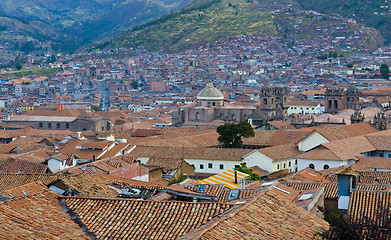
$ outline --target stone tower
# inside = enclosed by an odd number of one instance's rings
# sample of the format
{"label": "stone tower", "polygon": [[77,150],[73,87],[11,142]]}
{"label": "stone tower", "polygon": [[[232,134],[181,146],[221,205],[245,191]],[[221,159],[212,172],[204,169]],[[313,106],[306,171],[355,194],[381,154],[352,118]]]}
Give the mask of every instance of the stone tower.
{"label": "stone tower", "polygon": [[350,121],[351,119],[351,124],[364,122],[365,116],[360,112],[362,111],[356,110],[351,116]]}
{"label": "stone tower", "polygon": [[336,84],[333,84],[332,87],[327,89],[325,93],[325,95],[326,113],[335,114],[344,109],[346,105],[346,101],[345,90]]}
{"label": "stone tower", "polygon": [[349,86],[346,91],[346,109],[358,110],[362,108],[361,107],[359,100],[359,92],[357,88],[353,86]]}
{"label": "stone tower", "polygon": [[269,120],[285,120],[285,119],[287,115],[287,110],[288,108],[286,100],[287,90],[285,87],[277,87],[265,86],[267,87],[263,87],[260,93],[260,111],[264,113]]}
{"label": "stone tower", "polygon": [[385,114],[380,112],[378,114],[374,116],[373,123],[374,127],[378,129],[379,131],[386,130],[387,128],[388,120],[389,120]]}

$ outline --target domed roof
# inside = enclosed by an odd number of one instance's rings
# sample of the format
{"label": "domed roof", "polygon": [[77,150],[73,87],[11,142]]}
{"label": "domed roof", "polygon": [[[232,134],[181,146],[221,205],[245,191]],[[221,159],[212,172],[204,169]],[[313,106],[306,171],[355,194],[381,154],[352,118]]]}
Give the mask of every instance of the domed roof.
{"label": "domed roof", "polygon": [[210,100],[214,101],[219,100],[224,100],[224,96],[223,95],[218,89],[214,87],[212,82],[209,82],[205,88],[197,95],[197,99],[200,100]]}

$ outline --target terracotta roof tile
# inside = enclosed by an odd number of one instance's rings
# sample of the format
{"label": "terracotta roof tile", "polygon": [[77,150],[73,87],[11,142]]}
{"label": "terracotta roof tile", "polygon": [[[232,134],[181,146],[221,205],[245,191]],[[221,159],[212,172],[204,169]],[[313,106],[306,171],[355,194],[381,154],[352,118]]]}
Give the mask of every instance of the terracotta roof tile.
{"label": "terracotta roof tile", "polygon": [[60,206],[58,198],[59,195],[50,190],[45,190],[41,192],[30,196],[16,198],[0,203],[0,238],[3,239],[90,239],[72,219],[68,213]]}
{"label": "terracotta roof tile", "polygon": [[3,174],[15,174],[19,173],[34,174],[45,174],[49,168],[45,165],[44,165],[36,163],[23,160],[21,160],[13,158],[8,158],[8,159],[1,161],[0,162],[0,173]]}
{"label": "terracotta roof tile", "polygon": [[70,197],[65,199],[66,204],[77,216],[87,229],[95,235],[98,239],[177,239],[184,234],[191,230],[201,226],[232,207],[232,205],[219,203],[203,203],[173,202],[167,201],[163,202],[117,199]]}
{"label": "terracotta roof tile", "polygon": [[315,232],[327,230],[329,225],[325,221],[300,207],[296,206],[280,196],[270,191],[266,191],[251,199],[243,205],[237,206],[221,216],[212,220],[204,226],[194,230],[181,238],[184,239],[276,239],[313,239]]}

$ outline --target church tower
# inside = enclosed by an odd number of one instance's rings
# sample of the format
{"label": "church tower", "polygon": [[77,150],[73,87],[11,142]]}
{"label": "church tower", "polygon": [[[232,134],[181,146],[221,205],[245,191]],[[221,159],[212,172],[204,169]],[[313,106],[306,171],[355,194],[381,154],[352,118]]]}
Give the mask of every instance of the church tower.
{"label": "church tower", "polygon": [[325,95],[326,113],[335,114],[336,114],[340,111],[345,109],[346,103],[346,98],[344,89],[337,85],[338,84],[333,84],[332,87],[327,89],[325,93]]}
{"label": "church tower", "polygon": [[266,86],[261,89],[260,96],[260,111],[264,113],[266,116],[268,120],[285,120],[285,119],[287,115],[287,105],[286,101],[287,89],[284,87],[276,87]]}
{"label": "church tower", "polygon": [[361,106],[359,100],[359,92],[357,88],[353,86],[349,86],[346,91],[346,109],[359,110],[361,109]]}

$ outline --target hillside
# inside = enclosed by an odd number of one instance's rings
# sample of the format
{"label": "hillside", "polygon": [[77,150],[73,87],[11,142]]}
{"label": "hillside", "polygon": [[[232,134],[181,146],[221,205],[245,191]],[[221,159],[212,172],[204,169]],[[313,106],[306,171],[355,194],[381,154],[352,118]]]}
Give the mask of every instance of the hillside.
{"label": "hillside", "polygon": [[10,48],[22,51],[27,53],[35,49],[40,49],[47,48],[51,44],[55,45],[61,42],[67,41],[67,38],[50,25],[44,22],[37,20],[25,20],[13,17],[6,16],[3,13],[0,17],[0,46],[5,46],[6,48]]}
{"label": "hillside", "polygon": [[337,16],[342,16],[346,18],[350,18],[355,20],[359,23],[364,24],[368,27],[372,27],[378,30],[385,39],[387,43],[391,43],[391,15],[390,2],[387,0],[347,0],[343,1],[337,0],[297,0],[302,7],[307,10],[313,10],[330,15]]}
{"label": "hillside", "polygon": [[[81,0],[48,0],[44,1],[40,0],[2,0],[0,3],[0,15],[4,16],[12,20],[7,20],[6,23],[0,22],[0,26],[7,26],[17,32],[26,32],[27,36],[31,39],[33,43],[40,41],[55,41],[54,49],[65,49],[73,50],[82,44],[86,44],[122,33],[130,28],[157,18],[182,8],[188,4],[191,0]],[[17,23],[13,28],[8,22],[16,20],[28,24],[31,31]],[[13,37],[12,34],[3,40],[11,43],[18,40],[17,36]],[[56,41],[57,37],[67,35],[71,40],[63,39]]]}
{"label": "hillside", "polygon": [[117,38],[98,44],[96,48],[125,47],[135,47],[142,46],[153,51],[164,49],[173,52],[179,52],[201,43],[223,40],[231,36],[250,33],[263,36],[280,36],[290,48],[294,48],[294,44],[328,46],[340,51],[370,51],[383,45],[384,39],[375,29],[367,27],[359,23],[349,22],[347,18],[331,16],[311,11],[305,11],[296,0],[282,0],[277,2],[272,0],[261,0],[257,2],[245,0],[215,0],[211,1],[197,0],[181,11],[177,13],[170,14],[159,19],[137,27]]}
{"label": "hillside", "polygon": [[253,8],[251,3],[243,0],[213,0],[209,1],[204,0],[194,2],[183,10],[177,13],[173,13],[144,25],[137,27],[123,35],[103,44],[107,46],[114,47],[126,46],[128,47],[143,46],[154,51],[161,49],[165,49],[174,52],[182,51],[196,44],[203,42],[210,42],[218,40],[222,40],[235,35],[251,33],[263,35],[276,35],[277,31],[271,14],[267,12],[260,12]]}

